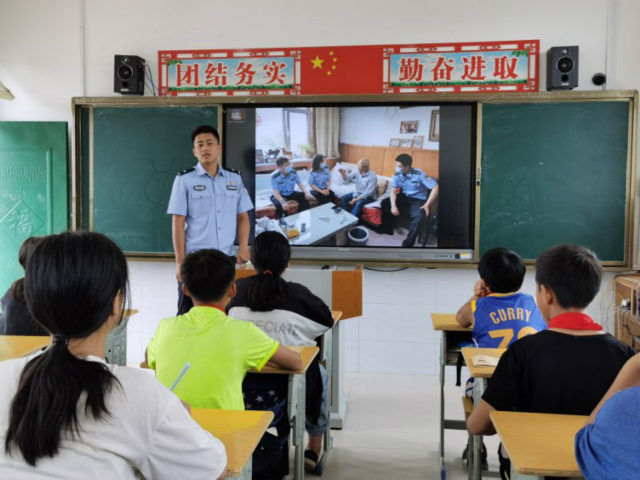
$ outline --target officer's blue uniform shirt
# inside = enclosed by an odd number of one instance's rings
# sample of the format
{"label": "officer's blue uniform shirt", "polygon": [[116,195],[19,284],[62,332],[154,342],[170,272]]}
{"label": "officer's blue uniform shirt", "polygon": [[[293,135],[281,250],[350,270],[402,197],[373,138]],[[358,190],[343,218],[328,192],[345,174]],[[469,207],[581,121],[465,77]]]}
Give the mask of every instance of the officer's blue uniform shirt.
{"label": "officer's blue uniform shirt", "polygon": [[411,170],[405,175],[401,172],[396,172],[392,179],[392,187],[396,188],[400,187],[402,192],[405,196],[426,201],[428,197],[428,192],[437,186],[436,180],[430,177],[420,170],[412,167]]}
{"label": "officer's blue uniform shirt", "polygon": [[205,248],[212,248],[220,250],[228,255],[233,255],[237,226],[237,215],[252,209],[253,205],[239,174],[226,170],[219,166],[217,175],[213,178],[207,173],[199,162],[194,169],[177,175],[174,182],[168,206],[167,213],[186,216],[186,254]]}
{"label": "officer's blue uniform shirt", "polygon": [[517,292],[505,294],[494,293],[471,302],[471,308],[474,315],[474,326],[472,336],[475,344],[481,348],[504,348],[523,336],[545,330],[547,326],[532,296]]}
{"label": "officer's blue uniform shirt", "polygon": [[299,177],[295,170],[291,167],[288,167],[286,176],[279,170],[277,170],[271,174],[271,186],[273,190],[277,190],[282,196],[286,196],[290,195],[294,192],[295,186],[301,182]]}
{"label": "officer's blue uniform shirt", "polygon": [[317,171],[312,170],[309,174],[309,178],[308,182],[310,186],[313,185],[322,190],[326,189],[331,175],[330,169],[328,167],[324,167]]}

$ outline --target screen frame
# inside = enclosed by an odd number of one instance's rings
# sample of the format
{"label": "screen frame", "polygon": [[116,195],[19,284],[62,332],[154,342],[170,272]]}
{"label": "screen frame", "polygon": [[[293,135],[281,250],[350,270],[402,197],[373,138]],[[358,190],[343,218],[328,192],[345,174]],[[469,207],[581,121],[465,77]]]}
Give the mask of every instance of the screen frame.
{"label": "screen frame", "polygon": [[[590,101],[624,101],[629,103],[629,118],[627,176],[627,188],[625,254],[625,262],[602,262],[605,269],[611,271],[619,271],[640,265],[640,254],[633,246],[640,243],[639,232],[635,227],[636,172],[638,124],[638,92],[634,90],[505,92],[488,92],[477,89],[459,93],[429,93],[342,95],[229,96],[225,94],[204,96],[158,97],[111,96],[107,97],[72,97],[71,102],[73,117],[73,147],[69,155],[70,209],[70,225],[73,230],[81,229],[82,211],[93,204],[93,197],[83,198],[82,173],[82,152],[85,147],[82,143],[82,112],[85,107],[174,106],[216,106],[221,107],[271,103],[276,104],[324,103],[328,104],[351,103],[386,104],[417,103],[476,103],[476,203],[473,259],[469,261],[440,261],[390,260],[382,261],[367,259],[330,260],[330,264],[339,265],[368,264],[372,266],[476,268],[479,258],[478,250],[482,140],[482,105],[486,103],[520,103]],[[153,261],[174,258],[174,254],[135,252],[125,252],[126,258]],[[299,259],[294,263],[324,265],[328,262],[320,259]],[[533,260],[526,260],[527,265],[533,265]]]}

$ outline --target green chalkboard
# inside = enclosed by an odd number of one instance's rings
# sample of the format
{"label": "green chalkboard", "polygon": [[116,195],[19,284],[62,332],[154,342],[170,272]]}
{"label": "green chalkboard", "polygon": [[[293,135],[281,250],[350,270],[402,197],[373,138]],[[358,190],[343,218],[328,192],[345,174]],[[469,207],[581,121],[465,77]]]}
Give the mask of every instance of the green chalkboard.
{"label": "green chalkboard", "polygon": [[484,104],[482,114],[482,134],[479,248],[481,254],[491,247],[502,246],[512,248],[525,258],[534,259],[546,248],[559,243],[575,243],[591,248],[603,261],[624,262],[628,191],[627,170],[628,161],[629,101],[583,101],[577,102],[509,104]]}
{"label": "green chalkboard", "polygon": [[68,126],[66,122],[0,122],[0,295],[3,295],[5,291],[14,280],[23,276],[24,272],[18,261],[18,251],[24,240],[29,237],[46,235],[66,230],[69,222],[68,209]]}
{"label": "green chalkboard", "polygon": [[[83,222],[89,222],[93,230],[108,234],[125,252],[156,253],[172,253],[171,219],[166,210],[174,178],[180,170],[194,166],[197,161],[192,153],[191,131],[200,124],[218,125],[218,106],[139,107],[94,107],[93,112],[93,168],[83,168],[83,178],[93,182],[93,205],[88,215],[83,215]],[[83,197],[91,195],[83,191]],[[88,162],[83,156],[83,165]],[[91,190],[88,184],[84,188]]]}

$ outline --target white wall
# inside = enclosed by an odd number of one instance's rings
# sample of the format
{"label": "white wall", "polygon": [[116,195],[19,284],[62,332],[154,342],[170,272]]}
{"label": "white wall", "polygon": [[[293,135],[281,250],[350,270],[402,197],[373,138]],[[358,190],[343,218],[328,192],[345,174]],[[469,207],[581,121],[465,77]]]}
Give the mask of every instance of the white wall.
{"label": "white wall", "polygon": [[[344,143],[369,146],[377,146],[388,147],[391,138],[407,139],[411,140],[414,136],[419,135],[424,136],[422,148],[434,150],[439,150],[439,142],[429,142],[429,136],[432,111],[439,107],[414,107],[410,108],[388,107],[346,107],[340,109],[340,143]],[[400,133],[400,122],[418,120],[418,130],[414,133]]]}
{"label": "white wall", "polygon": [[[306,2],[287,0],[228,2],[204,0],[173,1],[165,0],[111,0],[2,0],[0,7],[0,78],[16,95],[14,102],[0,101],[0,120],[71,120],[70,98],[75,95],[104,96],[113,95],[113,54],[120,53],[144,56],[157,77],[157,50],[174,49],[379,44],[504,40],[540,38],[542,53],[551,46],[580,44],[580,89],[591,89],[590,77],[605,70],[609,77],[608,88],[637,90],[640,86],[640,31],[637,26],[640,15],[640,3],[635,0],[540,0],[533,2],[506,0],[406,0],[400,5],[381,0]],[[477,274],[471,270],[445,269],[411,269],[395,273],[365,272],[365,318],[344,323],[350,348],[349,365],[353,370],[433,372],[436,357],[437,335],[429,332],[429,312],[453,310],[468,296]],[[175,310],[175,287],[171,262],[130,262],[134,305],[142,313],[130,322],[130,359],[139,359],[145,343],[161,317]],[[603,284],[604,300],[595,302],[590,313],[608,312],[610,273]],[[543,53],[540,72],[541,85],[544,89],[545,67]],[[529,272],[526,289],[532,290]],[[610,4],[611,17],[606,16]]]}

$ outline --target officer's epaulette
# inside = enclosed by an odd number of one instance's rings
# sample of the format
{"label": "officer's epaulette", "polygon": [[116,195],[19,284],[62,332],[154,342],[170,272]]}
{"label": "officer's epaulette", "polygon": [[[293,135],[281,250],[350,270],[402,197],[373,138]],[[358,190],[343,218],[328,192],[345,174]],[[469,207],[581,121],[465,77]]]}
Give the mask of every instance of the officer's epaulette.
{"label": "officer's epaulette", "polygon": [[180,176],[195,170],[195,167],[190,167],[192,168],[185,169],[177,173],[178,176]]}
{"label": "officer's epaulette", "polygon": [[400,171],[396,171],[394,174],[394,176],[397,176],[402,175],[402,172]]}
{"label": "officer's epaulette", "polygon": [[239,171],[235,169],[227,168],[225,166],[225,170],[236,174],[239,175],[241,175],[240,171]]}
{"label": "officer's epaulette", "polygon": [[279,171],[278,169],[276,172],[272,174],[273,176],[273,178],[277,178],[281,173],[280,169]]}
{"label": "officer's epaulette", "polygon": [[421,171],[415,168],[412,168],[411,171],[412,174],[417,174],[421,173]]}

